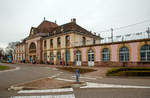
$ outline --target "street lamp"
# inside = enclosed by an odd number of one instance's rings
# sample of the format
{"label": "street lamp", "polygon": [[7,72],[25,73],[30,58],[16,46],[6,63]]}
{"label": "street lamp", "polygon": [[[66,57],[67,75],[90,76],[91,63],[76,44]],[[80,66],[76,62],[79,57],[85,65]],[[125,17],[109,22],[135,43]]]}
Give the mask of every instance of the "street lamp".
{"label": "street lamp", "polygon": [[65,51],[65,55],[66,61],[65,66],[67,66],[67,43],[68,45],[67,40],[67,32],[65,32],[65,36],[66,34],[65,39],[65,44],[66,46]]}

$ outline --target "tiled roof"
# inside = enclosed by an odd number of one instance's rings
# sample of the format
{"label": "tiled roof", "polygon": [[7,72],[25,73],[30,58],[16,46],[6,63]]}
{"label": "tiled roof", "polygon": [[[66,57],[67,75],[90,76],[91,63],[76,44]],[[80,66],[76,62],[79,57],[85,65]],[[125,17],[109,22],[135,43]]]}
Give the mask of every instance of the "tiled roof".
{"label": "tiled roof", "polygon": [[37,27],[38,32],[46,33],[50,32],[55,28],[59,26],[55,23],[45,20]]}
{"label": "tiled roof", "polygon": [[60,33],[64,33],[70,31],[75,31],[81,34],[84,34],[94,36],[96,37],[97,36],[93,34],[89,31],[83,28],[77,24],[75,23],[77,22],[69,22],[69,23],[61,25],[55,28],[54,28],[52,32],[49,33],[53,35],[55,35],[52,33],[56,33],[56,34]]}
{"label": "tiled roof", "polygon": [[40,35],[38,34],[40,33],[47,34],[43,36],[43,37],[47,35],[51,36],[62,33],[65,33],[69,31],[76,31],[74,32],[79,33],[85,35],[91,36],[97,38],[99,38],[99,36],[97,36],[89,31],[83,28],[77,24],[76,25],[76,20],[74,19],[72,19],[71,22],[64,24],[59,26],[55,23],[45,20],[36,28],[37,27],[32,27],[31,30],[33,30],[34,30],[34,34],[33,34],[34,36],[30,36],[31,35],[31,31],[30,30],[30,34],[29,36],[30,38],[36,36],[34,37],[38,36],[42,36]]}
{"label": "tiled roof", "polygon": [[52,32],[53,29],[59,26],[55,23],[45,20],[36,28],[37,27],[32,27],[31,30],[33,29],[36,35],[36,33],[47,33]]}

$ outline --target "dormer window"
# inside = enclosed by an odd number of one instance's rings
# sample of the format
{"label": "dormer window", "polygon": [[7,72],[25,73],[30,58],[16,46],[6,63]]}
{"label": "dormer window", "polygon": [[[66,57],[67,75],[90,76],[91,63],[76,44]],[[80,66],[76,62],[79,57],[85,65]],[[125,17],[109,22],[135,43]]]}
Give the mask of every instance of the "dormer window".
{"label": "dormer window", "polygon": [[97,43],[96,42],[95,38],[94,40],[93,38],[93,44]]}
{"label": "dormer window", "polygon": [[64,30],[63,26],[61,26],[61,32]]}
{"label": "dormer window", "polygon": [[53,33],[55,34],[56,32],[54,29]]}
{"label": "dormer window", "polygon": [[34,33],[34,29],[32,29],[31,32],[32,36]]}

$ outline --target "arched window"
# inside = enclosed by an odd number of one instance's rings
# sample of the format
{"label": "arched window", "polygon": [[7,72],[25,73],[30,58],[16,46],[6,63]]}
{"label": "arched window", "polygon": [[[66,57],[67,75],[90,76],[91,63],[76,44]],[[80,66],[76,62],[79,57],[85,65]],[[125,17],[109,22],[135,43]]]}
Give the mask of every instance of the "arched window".
{"label": "arched window", "polygon": [[150,45],[145,45],[141,47],[140,51],[141,61],[150,61]]}
{"label": "arched window", "polygon": [[104,48],[102,52],[102,60],[105,61],[110,61],[110,50],[108,48]]}
{"label": "arched window", "polygon": [[61,52],[57,52],[57,60],[60,61],[61,59]]}
{"label": "arched window", "polygon": [[30,46],[30,49],[36,49],[36,47],[35,43],[32,42]]}
{"label": "arched window", "polygon": [[94,52],[91,48],[88,52],[88,61],[94,61]]}
{"label": "arched window", "polygon": [[35,53],[36,51],[36,47],[35,43],[32,42],[30,45],[29,49],[29,53]]}
{"label": "arched window", "polygon": [[120,48],[119,53],[120,60],[121,62],[125,62],[129,61],[129,49],[128,48],[124,46],[125,47]]}

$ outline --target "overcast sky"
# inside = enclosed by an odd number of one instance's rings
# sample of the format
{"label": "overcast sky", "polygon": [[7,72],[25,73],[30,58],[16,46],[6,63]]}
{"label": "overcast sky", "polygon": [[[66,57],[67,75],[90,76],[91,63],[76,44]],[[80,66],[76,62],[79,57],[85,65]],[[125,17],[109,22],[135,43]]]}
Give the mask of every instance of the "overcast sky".
{"label": "overcast sky", "polygon": [[[21,40],[22,39],[29,35],[30,28],[33,26],[36,27],[42,22],[44,17],[46,17],[46,21],[47,20],[54,22],[56,20],[58,25],[64,24],[65,23],[70,22],[71,18],[76,18],[78,24],[83,27],[90,31],[101,33],[100,31],[104,31],[109,29],[112,28],[116,28],[136,23],[147,20],[150,20],[150,0],[0,0],[0,47],[5,47],[9,42]],[[114,31],[115,35],[140,32],[146,30],[149,25],[150,27],[150,21],[145,23],[117,31]],[[109,32],[106,32],[105,35],[109,36]],[[104,33],[100,34],[103,35]]]}

